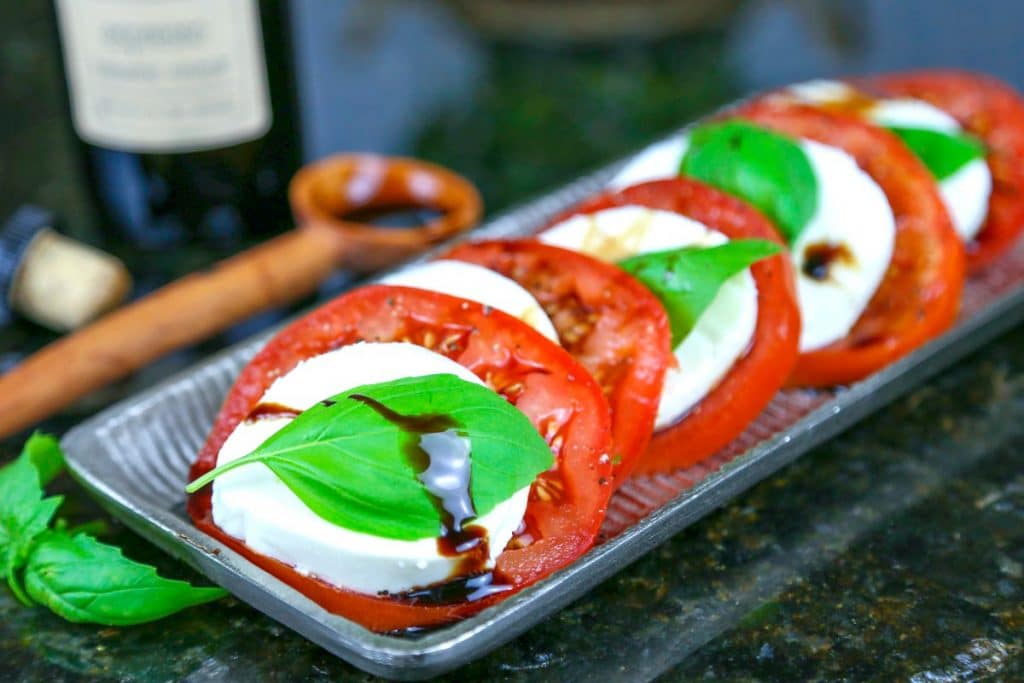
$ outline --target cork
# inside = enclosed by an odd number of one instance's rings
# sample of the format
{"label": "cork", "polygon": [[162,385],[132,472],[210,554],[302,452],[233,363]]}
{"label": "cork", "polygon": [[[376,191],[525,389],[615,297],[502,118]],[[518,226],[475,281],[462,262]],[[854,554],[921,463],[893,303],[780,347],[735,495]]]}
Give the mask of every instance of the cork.
{"label": "cork", "polygon": [[64,236],[49,228],[44,228],[35,235],[27,247],[14,275],[8,294],[10,306],[24,316],[42,325],[57,331],[67,331],[75,329],[117,306],[126,298],[131,286],[131,276],[119,259],[95,248]]}

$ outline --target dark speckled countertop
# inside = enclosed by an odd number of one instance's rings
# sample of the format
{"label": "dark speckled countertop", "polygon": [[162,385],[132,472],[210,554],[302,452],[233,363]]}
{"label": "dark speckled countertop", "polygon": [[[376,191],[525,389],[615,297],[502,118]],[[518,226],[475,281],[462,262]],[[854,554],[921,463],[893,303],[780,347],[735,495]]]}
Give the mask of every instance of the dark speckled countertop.
{"label": "dark speckled countertop", "polygon": [[[1013,331],[702,520],[556,616],[511,643],[448,676],[453,680],[560,680],[883,681],[943,682],[1024,680],[1024,333]],[[391,0],[369,16],[379,34],[411,11],[422,25],[455,41],[448,54],[454,79],[418,119],[361,133],[383,151],[407,151],[449,164],[479,182],[492,209],[529,195],[641,144],[665,129],[751,89],[829,73],[944,64],[987,70],[1024,87],[1024,67],[1016,48],[1024,10],[995,0],[973,3],[968,17],[957,2],[842,2],[825,12],[817,2],[745,3],[721,28],[647,44],[633,42],[577,49],[493,43],[439,9]],[[217,681],[366,679],[364,675],[232,598],[143,627],[116,630],[68,624],[41,610],[25,609],[0,589],[0,680],[161,680]],[[0,210],[31,199],[61,211],[71,232],[95,241],[105,236],[86,205],[61,118],[51,33],[45,11],[5,2],[0,21]],[[59,433],[84,416],[234,338],[229,336],[173,358],[75,407],[45,426]],[[41,329],[19,323],[0,330],[0,364],[12,363],[50,338]],[[169,575],[195,578],[189,571],[112,521],[109,538]],[[75,521],[103,515],[66,476],[55,485],[69,496],[65,513]],[[16,454],[20,437],[0,442],[0,462]],[[310,156],[344,143],[324,135]],[[149,265],[141,257],[129,264],[144,280]],[[400,49],[382,39],[380,50]],[[181,271],[195,263],[182,257]]]}

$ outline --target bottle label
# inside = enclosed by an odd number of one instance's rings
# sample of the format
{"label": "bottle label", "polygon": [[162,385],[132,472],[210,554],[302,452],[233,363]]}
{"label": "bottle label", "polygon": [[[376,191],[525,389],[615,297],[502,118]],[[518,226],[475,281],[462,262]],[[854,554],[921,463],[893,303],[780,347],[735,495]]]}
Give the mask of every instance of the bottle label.
{"label": "bottle label", "polygon": [[56,0],[74,128],[83,141],[103,147],[134,152],[184,152],[228,146],[260,137],[270,128],[272,118],[257,0]]}

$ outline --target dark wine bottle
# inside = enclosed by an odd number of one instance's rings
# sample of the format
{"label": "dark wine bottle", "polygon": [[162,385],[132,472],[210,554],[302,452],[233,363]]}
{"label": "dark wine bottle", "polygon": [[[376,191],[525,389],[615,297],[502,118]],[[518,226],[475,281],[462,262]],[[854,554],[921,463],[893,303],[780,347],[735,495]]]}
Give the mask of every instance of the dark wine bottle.
{"label": "dark wine bottle", "polygon": [[246,237],[277,232],[290,226],[285,187],[301,160],[286,0],[53,0],[60,38],[70,117],[100,219],[120,232],[116,237],[142,249],[159,249],[191,243],[230,248]]}

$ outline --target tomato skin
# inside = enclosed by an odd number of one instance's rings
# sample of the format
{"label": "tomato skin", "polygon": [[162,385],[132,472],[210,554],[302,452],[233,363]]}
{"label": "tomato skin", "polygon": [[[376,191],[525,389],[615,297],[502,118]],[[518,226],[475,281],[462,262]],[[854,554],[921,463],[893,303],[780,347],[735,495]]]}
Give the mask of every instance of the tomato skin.
{"label": "tomato skin", "polygon": [[909,97],[929,102],[954,117],[964,129],[982,139],[989,151],[986,161],[994,179],[986,220],[975,240],[966,245],[968,272],[974,273],[990,263],[1012,246],[1024,228],[1024,99],[1011,87],[989,76],[954,70],[933,70],[890,74],[853,80],[853,84],[876,96],[895,97]]}
{"label": "tomato skin", "polygon": [[965,252],[938,192],[937,185],[926,168],[894,134],[852,116],[825,111],[779,98],[766,97],[727,113],[784,134],[810,139],[845,150],[884,191],[897,221],[893,258],[879,288],[847,337],[820,349],[801,354],[788,384],[792,386],[830,386],[855,382],[888,365],[947,329],[956,320],[965,274]]}
{"label": "tomato skin", "polygon": [[613,472],[616,487],[626,479],[648,446],[655,421],[666,368],[675,362],[671,346],[671,332],[664,308],[653,294],[622,269],[584,254],[531,240],[467,242],[442,257],[465,261],[486,267],[514,280],[536,297],[551,319],[565,348],[597,379],[609,401],[612,419]]}
{"label": "tomato skin", "polygon": [[[796,301],[792,267],[787,256],[781,253],[755,263],[751,268],[758,292],[758,319],[751,347],[715,388],[675,424],[654,434],[649,447],[634,471],[641,474],[664,472],[690,466],[714,454],[738,436],[760,413],[782,386],[796,362],[800,332],[800,319]],[[673,178],[647,182],[598,196],[584,202],[552,223],[558,223],[573,215],[591,213],[619,206],[638,205],[682,214],[721,232],[731,239],[750,238],[766,239],[784,246],[783,240],[766,218],[742,201],[700,182],[687,178]]]}
{"label": "tomato skin", "polygon": [[481,600],[439,606],[361,594],[299,574],[292,567],[252,551],[243,542],[224,533],[212,522],[210,486],[188,497],[188,511],[196,526],[330,610],[380,632],[443,623],[474,614],[573,561],[592,545],[600,528],[611,489],[609,408],[598,385],[569,354],[518,319],[475,303],[441,294],[403,287],[370,285],[341,296],[281,330],[241,372],[189,474],[191,480],[210,470],[224,441],[253,408],[273,381],[307,358],[359,341],[409,341],[430,348],[464,365],[525,413],[554,450],[556,466],[539,476],[532,487],[525,517],[527,531],[535,540],[525,547],[508,548],[498,557],[495,575],[514,589]]}

